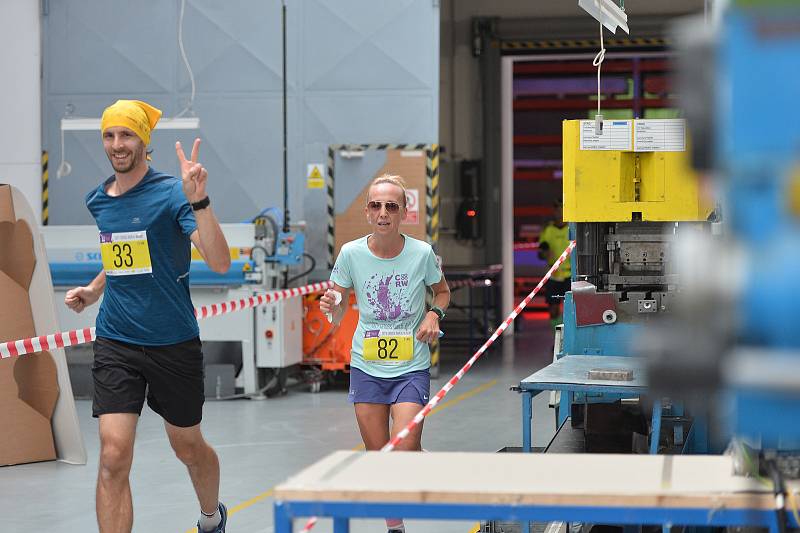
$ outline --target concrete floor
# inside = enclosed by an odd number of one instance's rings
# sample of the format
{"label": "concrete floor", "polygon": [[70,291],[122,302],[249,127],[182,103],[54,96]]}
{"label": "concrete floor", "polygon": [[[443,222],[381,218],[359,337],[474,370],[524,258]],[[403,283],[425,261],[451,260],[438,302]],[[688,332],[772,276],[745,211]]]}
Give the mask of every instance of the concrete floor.
{"label": "concrete floor", "polygon": [[[286,396],[262,401],[243,400],[205,403],[203,433],[219,454],[222,470],[221,497],[230,510],[227,533],[260,533],[273,531],[271,487],[333,450],[355,448],[361,444],[345,388],[313,394],[297,387]],[[512,341],[486,354],[425,422],[424,447],[430,451],[495,451],[503,447],[521,445],[520,399],[509,387],[550,361],[552,340],[547,320],[526,322]],[[3,532],[28,533],[45,531],[86,532],[97,531],[94,510],[94,489],[98,452],[97,423],[91,416],[91,402],[79,400],[77,406],[90,462],[83,467],[51,462],[0,468],[0,514]],[[198,507],[186,470],[172,454],[160,418],[145,407],[138,428],[131,482],[134,501],[134,533],[189,533],[197,520]],[[546,406],[547,395],[538,396],[534,408],[534,446],[544,446],[554,431],[553,412]],[[475,522],[406,521],[408,533],[466,533]],[[432,383],[432,394],[472,355],[466,349],[449,347],[444,343],[441,378]],[[386,531],[382,521],[354,521],[352,529],[357,533]],[[332,531],[331,521],[321,520],[314,531],[325,533]]]}

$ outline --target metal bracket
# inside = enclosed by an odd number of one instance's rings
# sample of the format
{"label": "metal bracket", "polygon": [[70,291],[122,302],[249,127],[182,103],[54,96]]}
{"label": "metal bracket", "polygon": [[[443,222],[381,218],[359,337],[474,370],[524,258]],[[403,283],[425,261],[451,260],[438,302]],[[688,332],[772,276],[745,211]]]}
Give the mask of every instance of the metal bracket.
{"label": "metal bracket", "polygon": [[588,379],[610,381],[633,381],[633,370],[629,369],[593,369],[588,371]]}
{"label": "metal bracket", "polygon": [[658,304],[655,299],[649,300],[644,299],[642,300],[638,300],[638,313],[656,313],[658,310]]}

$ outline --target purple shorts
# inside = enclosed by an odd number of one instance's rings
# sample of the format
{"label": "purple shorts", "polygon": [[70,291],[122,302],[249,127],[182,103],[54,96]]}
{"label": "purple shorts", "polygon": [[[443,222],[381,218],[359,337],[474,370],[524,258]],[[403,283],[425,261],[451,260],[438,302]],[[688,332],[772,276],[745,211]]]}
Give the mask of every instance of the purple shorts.
{"label": "purple shorts", "polygon": [[356,368],[351,368],[349,393],[348,398],[351,403],[363,403],[390,404],[409,402],[424,405],[428,404],[430,391],[430,370],[413,371],[394,378],[381,378],[372,376]]}

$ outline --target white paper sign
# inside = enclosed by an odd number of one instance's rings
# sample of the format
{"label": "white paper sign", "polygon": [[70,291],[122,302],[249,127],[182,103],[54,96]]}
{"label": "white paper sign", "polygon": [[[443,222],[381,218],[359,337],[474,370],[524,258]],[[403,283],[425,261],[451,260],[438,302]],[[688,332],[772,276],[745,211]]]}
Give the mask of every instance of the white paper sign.
{"label": "white paper sign", "polygon": [[632,120],[607,120],[603,121],[603,129],[600,135],[595,134],[595,121],[591,120],[582,120],[580,126],[580,150],[611,150],[620,151],[631,150],[631,140]]}
{"label": "white paper sign", "polygon": [[685,119],[641,119],[634,121],[634,151],[639,152],[651,152],[655,151],[676,152],[685,151]]}
{"label": "white paper sign", "polygon": [[407,217],[400,223],[403,224],[410,225],[419,224],[420,220],[419,215],[419,189],[406,189]]}

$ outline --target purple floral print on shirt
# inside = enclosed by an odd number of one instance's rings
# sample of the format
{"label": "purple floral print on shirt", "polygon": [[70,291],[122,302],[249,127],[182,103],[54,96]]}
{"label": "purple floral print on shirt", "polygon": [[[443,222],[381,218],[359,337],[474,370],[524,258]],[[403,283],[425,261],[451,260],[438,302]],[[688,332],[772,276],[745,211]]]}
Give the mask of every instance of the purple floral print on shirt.
{"label": "purple floral print on shirt", "polygon": [[408,274],[392,274],[385,276],[375,274],[365,282],[365,293],[375,319],[384,321],[402,319],[412,316],[406,290],[408,286]]}

